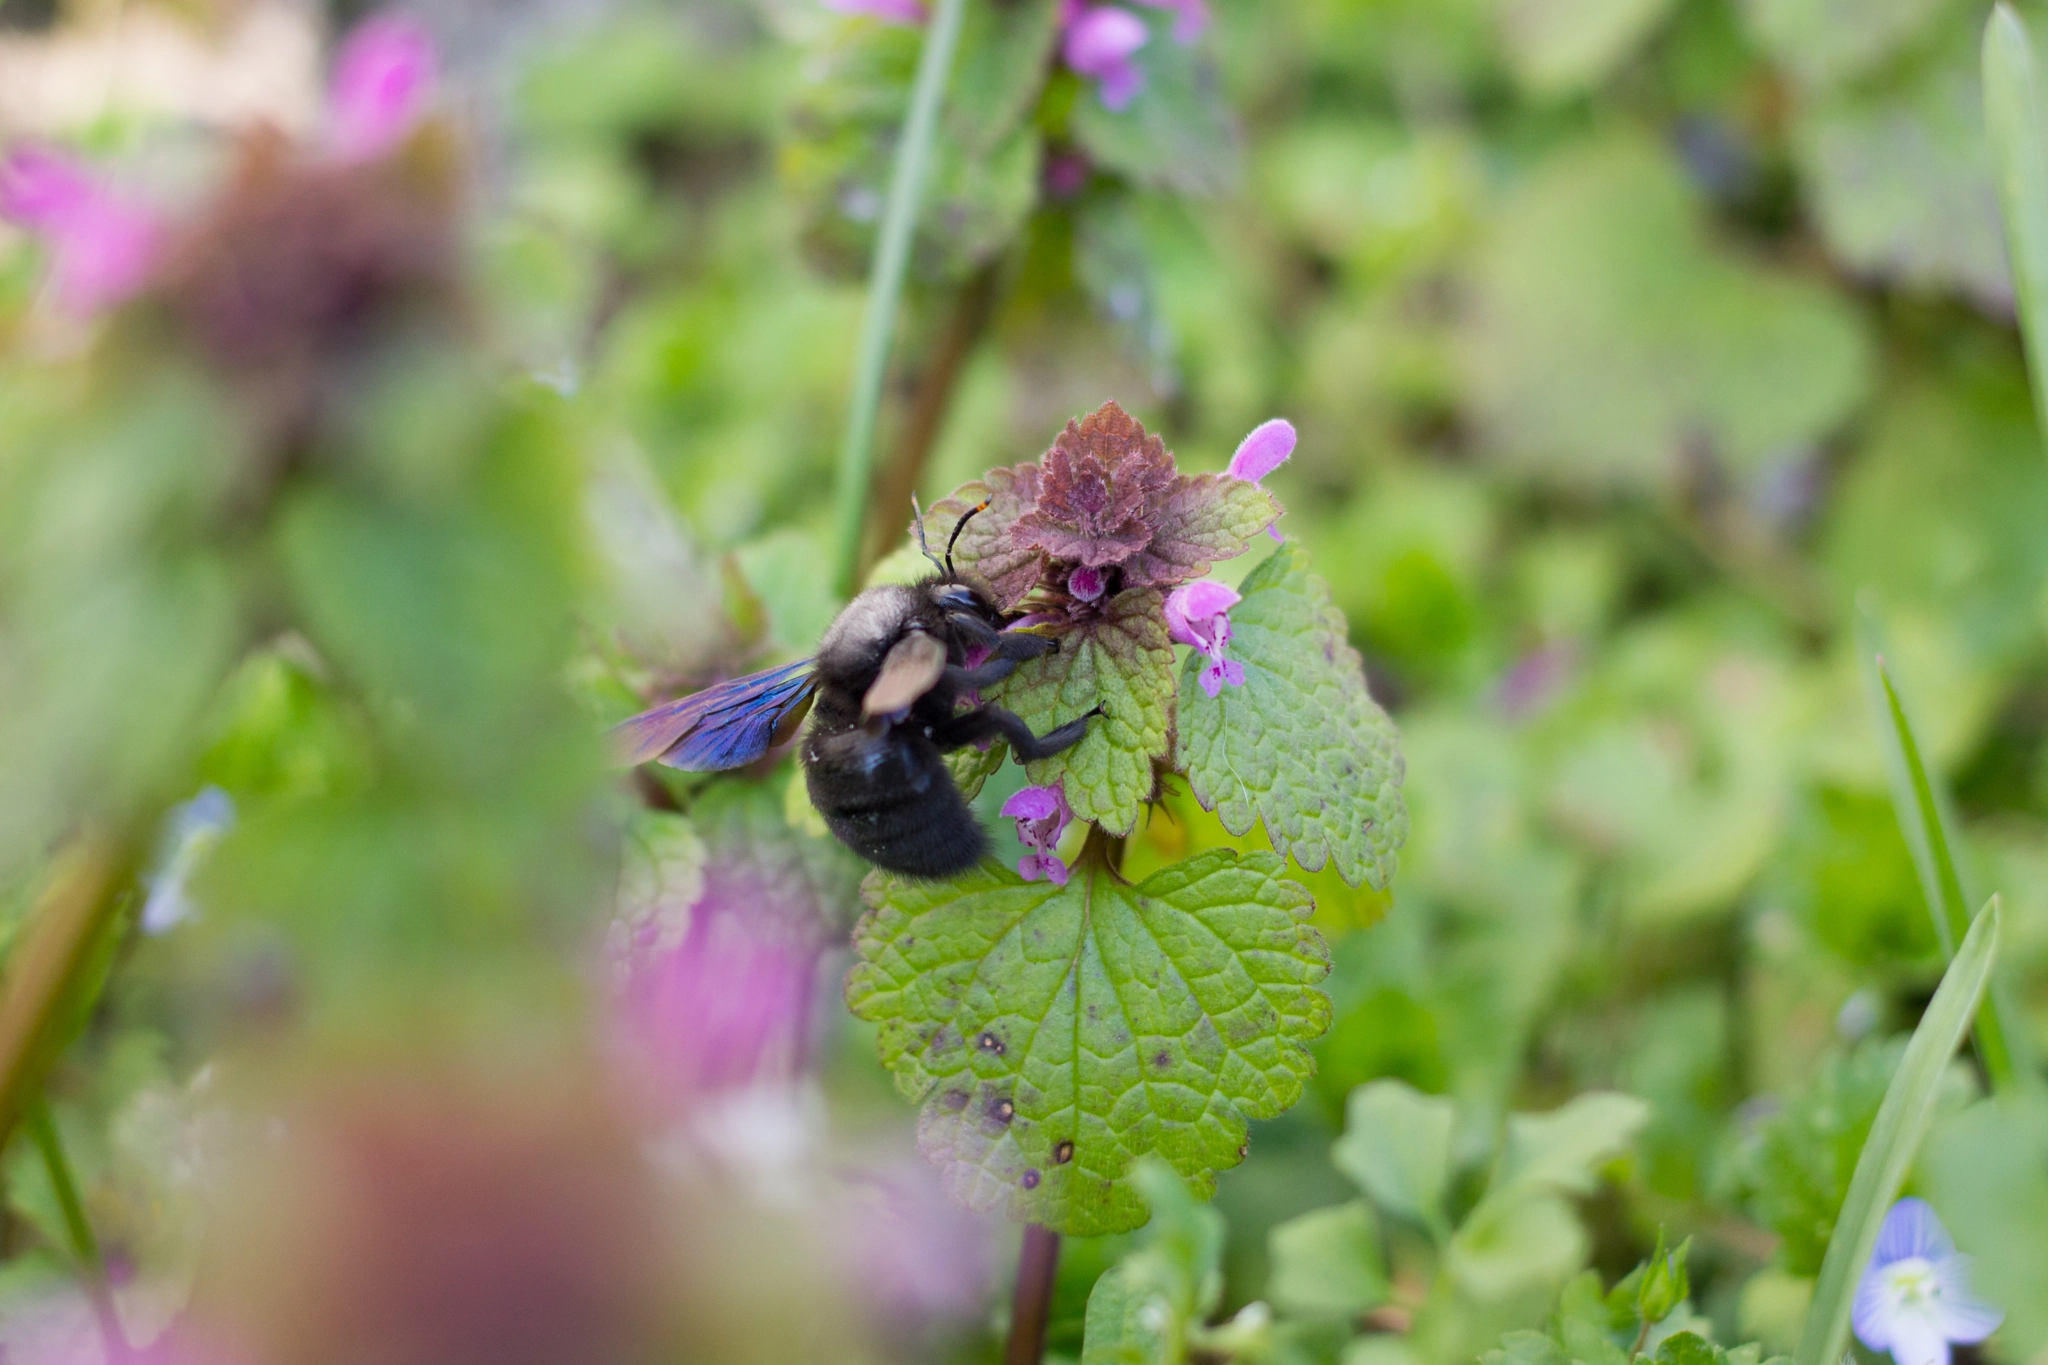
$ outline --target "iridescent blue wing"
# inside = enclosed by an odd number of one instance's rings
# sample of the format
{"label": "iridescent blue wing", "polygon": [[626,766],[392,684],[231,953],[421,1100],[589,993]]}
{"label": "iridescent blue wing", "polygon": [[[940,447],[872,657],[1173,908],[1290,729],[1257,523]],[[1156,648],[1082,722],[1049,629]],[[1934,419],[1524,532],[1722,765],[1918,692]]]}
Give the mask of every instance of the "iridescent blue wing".
{"label": "iridescent blue wing", "polygon": [[734,679],[649,710],[622,722],[612,733],[622,761],[632,766],[652,760],[686,771],[716,771],[739,767],[758,759],[791,736],[807,712],[816,686],[811,659]]}

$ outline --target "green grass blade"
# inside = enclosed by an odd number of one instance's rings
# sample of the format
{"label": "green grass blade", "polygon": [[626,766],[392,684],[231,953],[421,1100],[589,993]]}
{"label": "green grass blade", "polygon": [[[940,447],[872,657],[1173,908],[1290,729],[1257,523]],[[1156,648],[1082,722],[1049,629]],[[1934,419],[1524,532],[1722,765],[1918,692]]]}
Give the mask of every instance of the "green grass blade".
{"label": "green grass blade", "polygon": [[857,589],[872,481],[875,429],[901,294],[943,98],[961,32],[965,0],[940,0],[926,30],[903,135],[895,157],[871,275],[835,492],[837,535],[836,587],[847,597]]}
{"label": "green grass blade", "polygon": [[[1929,773],[1903,703],[1878,648],[1878,627],[1868,604],[1859,607],[1857,630],[1866,686],[1884,744],[1894,809],[1919,876],[1945,958],[1951,959],[1970,925],[1967,899],[1947,830],[1954,821],[1944,796]],[[1995,994],[1988,997],[1976,1023],[1976,1046],[1992,1086],[2003,1094],[2014,1090],[2019,1078],[2002,1010]]]}
{"label": "green grass blade", "polygon": [[2029,36],[2023,20],[2008,4],[1998,4],[1986,24],[1982,53],[1986,123],[2005,225],[2018,315],[2021,323],[2038,421],[2048,435],[2048,147],[2044,147],[2041,99]]}
{"label": "green grass blade", "polygon": [[1857,1281],[1872,1253],[1882,1220],[1896,1198],[1930,1122],[1944,1069],[1967,1031],[1989,981],[1996,954],[2000,915],[1996,896],[1977,917],[1914,1032],[1865,1143],[1825,1255],[1795,1359],[1798,1365],[1835,1365],[1846,1348]]}

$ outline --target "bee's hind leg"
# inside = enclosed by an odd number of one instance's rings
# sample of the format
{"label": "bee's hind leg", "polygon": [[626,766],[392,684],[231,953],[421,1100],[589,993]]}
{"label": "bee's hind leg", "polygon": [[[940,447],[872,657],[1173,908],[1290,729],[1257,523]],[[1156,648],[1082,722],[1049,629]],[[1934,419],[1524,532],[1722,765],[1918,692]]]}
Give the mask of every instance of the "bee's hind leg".
{"label": "bee's hind leg", "polygon": [[1031,761],[1052,756],[1072,746],[1084,736],[1089,721],[1100,712],[1098,708],[1041,736],[1035,735],[1021,718],[1000,706],[988,705],[957,715],[931,731],[931,738],[943,750],[956,749],[986,739],[1003,738],[1020,761]]}

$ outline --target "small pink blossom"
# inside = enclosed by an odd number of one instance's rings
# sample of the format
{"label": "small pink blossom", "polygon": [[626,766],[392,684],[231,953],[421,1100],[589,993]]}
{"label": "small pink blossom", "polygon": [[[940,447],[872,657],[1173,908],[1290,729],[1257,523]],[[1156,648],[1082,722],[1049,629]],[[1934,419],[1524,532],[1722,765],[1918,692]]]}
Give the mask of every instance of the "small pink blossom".
{"label": "small pink blossom", "polygon": [[335,155],[344,162],[371,160],[386,154],[405,140],[423,116],[439,73],[438,53],[431,35],[418,23],[404,16],[386,13],[371,18],[358,25],[345,40],[336,59],[329,108],[328,137]]}
{"label": "small pink blossom", "polygon": [[1247,678],[1241,664],[1224,656],[1232,634],[1227,612],[1241,601],[1240,595],[1225,585],[1209,580],[1199,580],[1177,589],[1167,597],[1164,609],[1170,635],[1176,642],[1191,646],[1210,660],[1197,679],[1209,697],[1217,697],[1224,685],[1243,686]]}
{"label": "small pink blossom", "polygon": [[1105,108],[1116,112],[1128,107],[1144,85],[1143,72],[1131,58],[1150,38],[1144,21],[1128,10],[1111,4],[1080,8],[1069,3],[1062,53],[1066,65],[1079,75],[1097,80],[1100,99]]}
{"label": "small pink blossom", "polygon": [[776,890],[765,873],[742,866],[715,862],[706,869],[703,891],[689,911],[689,922],[681,942],[667,949],[642,944],[630,945],[626,973],[614,1000],[623,1061],[655,1102],[682,1102],[694,1096],[742,1089],[766,1081],[793,1079],[805,1065],[819,947],[813,935],[776,905]]}
{"label": "small pink blossom", "polygon": [[[1291,422],[1281,418],[1275,418],[1259,425],[1242,441],[1231,459],[1227,472],[1232,477],[1257,483],[1275,470],[1290,457],[1297,443],[1297,432]],[[1268,526],[1268,534],[1276,541],[1283,539],[1277,528],[1277,522]]]}
{"label": "small pink blossom", "polygon": [[1080,601],[1091,602],[1099,600],[1106,590],[1106,579],[1102,568],[1083,567],[1075,570],[1069,578],[1067,587],[1070,595]]}
{"label": "small pink blossom", "polygon": [[144,287],[161,254],[165,228],[153,212],[111,191],[83,165],[56,152],[24,146],[0,161],[0,216],[43,239],[51,253],[50,279],[53,298],[65,310],[84,317],[125,301]]}
{"label": "small pink blossom", "polygon": [[865,15],[890,23],[916,25],[926,22],[926,11],[920,0],[820,0],[825,8],[841,13]]}
{"label": "small pink blossom", "polygon": [[1000,814],[1017,819],[1019,840],[1030,850],[1019,862],[1019,873],[1027,881],[1036,881],[1042,876],[1056,885],[1065,886],[1070,871],[1056,851],[1060,839],[1073,819],[1060,785],[1023,787],[1002,806]]}

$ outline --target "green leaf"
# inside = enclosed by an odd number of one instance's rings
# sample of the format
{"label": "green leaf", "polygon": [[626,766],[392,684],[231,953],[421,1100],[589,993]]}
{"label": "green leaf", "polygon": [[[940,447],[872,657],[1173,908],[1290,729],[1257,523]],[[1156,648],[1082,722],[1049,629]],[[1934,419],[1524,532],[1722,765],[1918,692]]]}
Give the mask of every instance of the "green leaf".
{"label": "green leaf", "polygon": [[1461,1291],[1480,1301],[1500,1301],[1530,1287],[1560,1282],[1585,1262],[1591,1242],[1568,1203],[1557,1195],[1525,1195],[1483,1199],[1447,1245],[1444,1265]]}
{"label": "green leaf", "polygon": [[1442,1235],[1446,1230],[1442,1202],[1449,1171],[1454,1112],[1450,1099],[1423,1095],[1402,1081],[1380,1080],[1357,1088],[1348,1099],[1345,1132],[1332,1147],[1332,1162],[1383,1209]]}
{"label": "green leaf", "polygon": [[1659,1345],[1654,1356],[1657,1365],[1726,1365],[1730,1354],[1695,1332],[1686,1331],[1674,1334]]}
{"label": "green leaf", "polygon": [[1995,7],[1984,32],[1982,55],[1986,126],[1990,138],[1993,178],[1997,185],[2037,414],[2044,434],[2048,434],[2048,146],[2044,146],[2044,114],[2030,39],[2023,22],[2008,3]]}
{"label": "green leaf", "polygon": [[688,927],[689,911],[703,893],[705,849],[693,823],[686,816],[636,805],[626,820],[620,869],[614,896],[614,943],[622,951],[629,945],[643,945],[651,951],[670,950],[682,942]]}
{"label": "green leaf", "polygon": [[1461,330],[1460,357],[1472,410],[1488,454],[1517,469],[1560,484],[1672,486],[1688,453],[1704,451],[1737,475],[1755,474],[1774,454],[1824,437],[1852,413],[1869,386],[1870,351],[1856,315],[1841,299],[1807,281],[1742,260],[1709,240],[1696,197],[1666,152],[1632,134],[1592,139],[1542,164],[1492,222],[1490,239],[1479,255]]}
{"label": "green leaf", "polygon": [[1209,698],[1197,680],[1207,658],[1193,652],[1181,669],[1177,759],[1204,808],[1215,810],[1227,830],[1241,836],[1260,820],[1275,848],[1312,872],[1333,861],[1347,884],[1386,887],[1408,826],[1400,787],[1405,771],[1393,725],[1368,692],[1360,656],[1349,646],[1343,614],[1332,604],[1327,583],[1308,571],[1306,551],[1290,540],[1252,571],[1241,586],[1243,600],[1231,610],[1230,656],[1244,666],[1246,682]]}
{"label": "green leaf", "polygon": [[2003,312],[2010,303],[2011,288],[1982,125],[1983,105],[1970,34],[1958,29],[1953,42],[1921,62],[1904,78],[1873,89],[1858,86],[1829,94],[1798,111],[1793,128],[1793,147],[1822,233],[1833,255],[1857,273],[1901,284],[1920,291],[1959,290],[1989,310]]}
{"label": "green leaf", "polygon": [[878,1050],[906,1096],[921,1104],[920,1141],[955,1196],[979,1211],[1001,1206],[1013,1217],[1079,1236],[1123,1230],[1142,1222],[1145,1207],[1129,1178],[1134,1161],[1161,1155],[1201,1194],[1212,1188],[1215,1171],[1241,1160],[1249,1119],[1275,1117],[1298,1099],[1313,1066],[1305,1046],[1327,1027],[1330,1005],[1316,985],[1328,971],[1327,948],[1306,922],[1312,904],[1274,855],[1215,850],[1128,885],[1086,852],[1065,887],[1026,882],[992,864],[948,883],[911,882],[873,873],[863,889],[873,910],[857,925],[846,999],[856,1016],[879,1024]]}
{"label": "green leaf", "polygon": [[1747,27],[1773,59],[1807,86],[1825,86],[1869,71],[1908,44],[1948,7],[1945,0],[1743,0],[1741,7]]}
{"label": "green leaf", "polygon": [[1000,699],[1039,734],[1102,707],[1081,741],[1061,754],[1026,765],[1032,784],[1063,783],[1067,802],[1077,819],[1092,821],[1115,835],[1134,830],[1145,803],[1155,794],[1154,763],[1169,752],[1175,653],[1163,618],[1163,595],[1154,588],[1118,593],[1099,622],[1063,637],[1061,649],[1023,667],[1000,689]]}
{"label": "green leaf", "polygon": [[1525,88],[1538,95],[1557,96],[1580,92],[1600,83],[1634,52],[1673,7],[1672,0],[1505,0],[1498,12],[1510,65]]}
{"label": "green leaf", "polygon": [[1010,0],[1006,3],[970,5],[965,13],[945,125],[949,139],[970,155],[980,155],[1008,141],[1025,120],[1043,87],[1059,31],[1059,0]]}
{"label": "green leaf", "polygon": [[1272,1227],[1268,1235],[1271,1270],[1266,1293],[1281,1310],[1299,1314],[1353,1317],[1387,1302],[1389,1288],[1379,1251],[1377,1226],[1370,1207],[1358,1200],[1342,1205],[1315,1210]]}
{"label": "green leaf", "polygon": [[1225,1234],[1223,1215],[1197,1201],[1172,1169],[1163,1162],[1147,1159],[1136,1166],[1132,1178],[1152,1211],[1141,1248],[1125,1257],[1096,1281],[1088,1302],[1081,1365],[1178,1365],[1187,1358],[1188,1343],[1221,1296],[1220,1263]]}
{"label": "green leaf", "polygon": [[1171,38],[1169,16],[1144,13],[1152,37],[1135,59],[1145,76],[1145,88],[1124,110],[1108,110],[1092,82],[1076,92],[1071,119],[1071,134],[1098,164],[1144,186],[1195,195],[1214,194],[1234,185],[1238,172],[1238,138],[1234,119],[1224,99],[1216,71],[1198,46],[1184,45]]}
{"label": "green leaf", "polygon": [[1933,1113],[1948,1063],[1966,1033],[1986,988],[1997,953],[2000,916],[1996,897],[1977,917],[1916,1028],[1865,1145],[1827,1251],[1795,1359],[1799,1365],[1833,1365],[1845,1350],[1857,1280],[1872,1254],[1882,1220],[1900,1190]]}
{"label": "green leaf", "polygon": [[1485,1353],[1480,1358],[1483,1365],[1571,1365],[1571,1361],[1550,1336],[1542,1332],[1523,1330],[1509,1333],[1503,1337],[1501,1346]]}
{"label": "green leaf", "polygon": [[1592,1092],[1578,1097],[1548,1114],[1510,1114],[1507,1123],[1507,1139],[1500,1168],[1488,1196],[1537,1191],[1584,1195],[1595,1189],[1601,1167],[1624,1151],[1650,1116],[1650,1105],[1637,1097],[1611,1092]]}
{"label": "green leaf", "polygon": [[[1970,917],[1947,829],[1953,817],[1946,812],[1946,793],[1938,790],[1923,759],[1907,713],[1877,647],[1879,627],[1867,604],[1859,610],[1858,637],[1866,686],[1884,746],[1894,809],[1915,864],[1944,954],[1952,958],[1957,941],[1968,931]],[[2008,1039],[2017,1036],[2005,1028],[1996,993],[1988,993],[1976,1024],[1977,1046],[1994,1089],[2010,1092],[2020,1082]]]}
{"label": "green leaf", "polygon": [[2048,1149],[2048,1098],[2036,1092],[1976,1104],[1936,1125],[1919,1166],[1927,1196],[1961,1246],[1972,1254],[1972,1286],[1986,1301],[2000,1305],[2008,1314],[1998,1336],[2003,1359],[2034,1361],[2048,1344],[2048,1174],[2041,1157]]}

